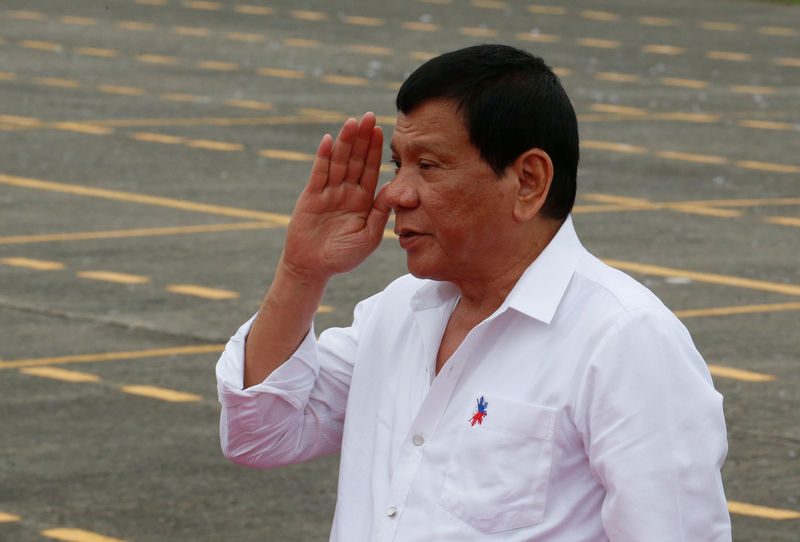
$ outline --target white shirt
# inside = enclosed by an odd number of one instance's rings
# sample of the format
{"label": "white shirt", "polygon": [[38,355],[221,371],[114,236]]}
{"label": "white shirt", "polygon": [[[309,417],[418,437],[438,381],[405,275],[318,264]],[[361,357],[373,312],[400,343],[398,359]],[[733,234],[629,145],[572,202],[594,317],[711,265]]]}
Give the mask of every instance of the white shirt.
{"label": "white shirt", "polygon": [[341,451],[338,495],[331,540],[345,542],[421,541],[696,542],[731,540],[729,517],[719,472],[727,450],[721,395],[714,390],[707,368],[683,325],[651,292],[624,274],[601,263],[581,246],[570,219],[522,277],[497,311],[473,329],[435,377],[436,352],[459,293],[454,285],[404,276],[357,306],[352,327],[326,329],[317,341],[311,331],[293,356],[259,385],[243,390],[243,348],[250,321],[233,336],[217,365],[222,449],[232,461],[260,469],[294,463]]}

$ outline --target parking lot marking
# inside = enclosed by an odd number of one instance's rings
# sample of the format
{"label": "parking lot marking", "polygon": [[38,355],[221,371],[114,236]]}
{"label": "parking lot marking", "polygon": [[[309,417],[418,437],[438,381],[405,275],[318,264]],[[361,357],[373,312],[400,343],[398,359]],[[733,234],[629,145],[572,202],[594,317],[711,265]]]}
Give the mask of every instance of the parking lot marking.
{"label": "parking lot marking", "polygon": [[686,88],[693,88],[697,89],[710,87],[710,83],[707,81],[691,79],[671,77],[666,77],[659,80],[660,83],[666,86],[672,86]]}
{"label": "parking lot marking", "polygon": [[152,31],[156,29],[156,25],[152,23],[143,22],[139,21],[119,21],[115,23],[115,27],[116,26],[123,29],[137,31]]}
{"label": "parking lot marking", "polygon": [[331,75],[324,75],[320,78],[324,82],[334,84],[352,86],[369,86],[369,80],[365,78],[349,76]]}
{"label": "parking lot marking", "polygon": [[140,62],[168,65],[176,65],[181,63],[180,59],[176,57],[156,54],[143,53],[137,55],[136,60]]}
{"label": "parking lot marking", "polygon": [[620,270],[650,275],[687,278],[696,281],[744,288],[800,296],[800,286],[725,275],[670,268],[647,264],[609,259],[603,259],[605,263]]}
{"label": "parking lot marking", "polygon": [[101,92],[121,95],[126,96],[142,96],[148,94],[145,90],[140,88],[116,85],[99,85],[95,88]]}
{"label": "parking lot marking", "polygon": [[388,56],[396,54],[393,49],[386,47],[371,45],[349,45],[344,48],[349,52],[353,52],[353,53],[374,55],[383,56]]}
{"label": "parking lot marking", "polygon": [[707,30],[720,31],[731,32],[742,31],[742,25],[735,23],[724,22],[708,21],[702,21],[697,25],[701,28]]}
{"label": "parking lot marking", "polygon": [[219,151],[240,151],[244,150],[243,144],[218,141],[202,140],[187,140],[185,144],[190,147]]}
{"label": "parking lot marking", "polygon": [[348,24],[374,27],[383,26],[386,24],[386,20],[382,18],[371,17],[361,16],[345,16],[341,19],[344,23]]}
{"label": "parking lot marking", "polygon": [[617,14],[608,12],[589,10],[583,10],[578,14],[583,18],[601,21],[605,21],[612,22],[621,20],[621,16]]}
{"label": "parking lot marking", "polygon": [[328,16],[326,13],[314,11],[304,10],[290,10],[290,16],[299,20],[316,21],[326,20]]}
{"label": "parking lot marking", "polygon": [[21,517],[16,515],[7,513],[0,511],[0,523],[13,522],[20,521]]}
{"label": "parking lot marking", "polygon": [[466,36],[487,38],[492,37],[496,37],[499,33],[497,30],[488,28],[478,27],[459,27],[459,33]]}
{"label": "parking lot marking", "polygon": [[234,99],[224,100],[224,104],[228,106],[241,108],[263,110],[269,110],[273,109],[273,105],[268,102],[254,100]]}
{"label": "parking lot marking", "polygon": [[526,9],[530,12],[535,14],[558,15],[566,15],[567,11],[564,7],[545,5],[529,5]]}
{"label": "parking lot marking", "polygon": [[273,228],[281,226],[274,223],[259,221],[255,222],[244,222],[220,224],[167,227],[143,228],[124,230],[112,230],[81,232],[12,236],[0,237],[0,244],[19,244],[57,242],[141,237],[223,232]]}
{"label": "parking lot marking", "polygon": [[126,542],[122,540],[101,535],[91,532],[79,529],[71,528],[58,528],[41,531],[41,534],[46,537],[67,542]]}
{"label": "parking lot marking", "polygon": [[288,225],[290,216],[274,213],[223,206],[129,192],[91,187],[87,186],[25,178],[0,174],[0,183],[16,186],[92,197],[172,208],[195,212],[262,220],[279,225]]}
{"label": "parking lot marking", "polygon": [[59,52],[63,50],[63,46],[58,43],[44,41],[38,40],[24,40],[20,42],[21,47],[27,48],[46,51],[53,52]]}
{"label": "parking lot marking", "polygon": [[785,27],[761,26],[757,28],[757,32],[765,35],[778,36],[794,36],[798,34],[797,30],[793,28]]}
{"label": "parking lot marking", "polygon": [[671,56],[682,55],[686,53],[686,49],[683,47],[669,45],[655,44],[650,44],[642,46],[642,51],[646,53],[656,54],[667,55]]}
{"label": "parking lot marking", "polygon": [[765,382],[775,380],[775,377],[772,375],[744,370],[723,366],[713,364],[709,364],[708,367],[712,376],[750,382]]}
{"label": "parking lot marking", "polygon": [[754,120],[743,120],[738,123],[742,127],[773,130],[797,130],[800,124],[795,124],[783,122]]}
{"label": "parking lot marking", "polygon": [[76,276],[87,279],[111,282],[123,284],[138,284],[150,282],[150,278],[145,276],[102,270],[87,270],[77,272]]}
{"label": "parking lot marking", "polygon": [[656,156],[663,158],[709,164],[725,164],[730,161],[726,158],[718,156],[689,153],[674,151],[657,151]]}
{"label": "parking lot marking", "polygon": [[579,38],[577,41],[578,44],[582,46],[596,48],[611,49],[620,48],[622,44],[621,42],[613,40],[598,39],[590,38]]}
{"label": "parking lot marking", "polygon": [[105,58],[111,58],[115,57],[119,55],[119,51],[112,49],[92,47],[77,47],[72,50],[77,54],[88,56],[102,57]]}
{"label": "parking lot marking", "polygon": [[780,509],[754,505],[746,503],[734,501],[728,501],[728,508],[731,513],[753,516],[776,520],[795,519],[800,518],[800,512],[792,510]]}
{"label": "parking lot marking", "polygon": [[519,33],[515,34],[516,38],[523,41],[527,41],[545,43],[553,43],[558,42],[561,40],[560,36],[551,34],[544,34],[536,32],[528,32],[524,33]]}
{"label": "parking lot marking", "polygon": [[792,217],[765,217],[765,221],[770,223],[782,225],[800,227],[800,218]]}
{"label": "parking lot marking", "polygon": [[218,2],[214,2],[201,0],[184,0],[181,4],[182,6],[187,8],[194,9],[210,11],[216,11],[222,9],[222,5]]}
{"label": "parking lot marking", "polygon": [[233,8],[235,12],[244,14],[253,15],[261,15],[263,16],[272,14],[276,11],[272,8],[264,6],[246,5],[237,5]]}
{"label": "parking lot marking", "polygon": [[315,155],[309,153],[305,153],[275,149],[263,149],[259,151],[259,155],[264,157],[284,160],[305,162],[314,160]]}
{"label": "parking lot marking", "polygon": [[258,68],[256,71],[257,74],[263,75],[282,78],[293,79],[301,79],[305,77],[304,73],[296,70],[276,68]]}
{"label": "parking lot marking", "polygon": [[42,367],[31,367],[18,369],[22,373],[47,378],[76,383],[85,382],[95,382],[100,380],[99,376],[92,374],[75,371],[54,367],[40,366]]}
{"label": "parking lot marking", "polygon": [[[776,93],[776,89],[772,87],[761,86],[743,85],[733,85],[729,87],[730,91],[734,93],[748,94],[759,95],[772,95]],[[758,126],[750,126],[753,127],[760,127]]]}
{"label": "parking lot marking", "polygon": [[6,12],[6,16],[10,18],[28,20],[44,20],[47,16],[45,13],[33,11],[25,10],[10,10]]}
{"label": "parking lot marking", "polygon": [[407,21],[402,23],[401,27],[404,29],[411,30],[429,32],[435,32],[441,29],[441,25],[434,23],[428,23],[416,21]]}
{"label": "parking lot marking", "polygon": [[641,24],[652,26],[674,26],[681,23],[679,20],[671,18],[650,16],[637,17],[637,21]]}
{"label": "parking lot marking", "polygon": [[508,7],[508,3],[504,1],[496,0],[471,0],[470,6],[483,9],[505,9]]}
{"label": "parking lot marking", "polygon": [[0,259],[0,263],[11,266],[20,267],[37,270],[55,270],[62,269],[65,267],[63,263],[58,262],[41,260],[21,257],[9,257]]}
{"label": "parking lot marking", "polygon": [[752,55],[747,53],[743,53],[723,51],[707,51],[705,56],[710,59],[717,60],[721,60],[739,62],[744,62],[752,60]]}
{"label": "parking lot marking", "polygon": [[673,311],[680,318],[685,318],[747,314],[768,312],[791,311],[800,310],[800,302],[793,302],[789,303],[781,303],[752,305],[696,309]]}
{"label": "parking lot marking", "polygon": [[584,140],[580,142],[582,147],[600,150],[604,150],[627,153],[639,154],[643,154],[648,152],[646,148],[625,143],[620,143],[600,141],[590,140]]}
{"label": "parking lot marking", "polygon": [[113,133],[113,129],[105,127],[93,125],[85,123],[73,122],[56,122],[47,124],[47,126],[55,129],[93,135],[108,135]]}
{"label": "parking lot marking", "polygon": [[234,291],[207,287],[189,284],[177,284],[167,286],[166,290],[173,293],[181,294],[208,299],[217,300],[231,299],[239,297],[239,293]]}
{"label": "parking lot marking", "polygon": [[266,41],[265,35],[252,33],[234,32],[227,32],[225,35],[226,38],[235,41],[239,41],[253,43],[258,43]]}
{"label": "parking lot marking", "polygon": [[768,163],[757,161],[745,160],[734,162],[737,166],[742,168],[785,173],[800,173],[800,166],[782,164]]}
{"label": "parking lot marking", "polygon": [[76,363],[86,363],[116,361],[154,357],[165,357],[177,355],[189,355],[221,352],[224,348],[225,344],[215,344],[211,345],[195,345],[154,349],[148,349],[136,351],[124,351],[73,355],[3,361],[0,361],[0,369],[11,369],[15,368]]}
{"label": "parking lot marking", "polygon": [[636,74],[630,74],[610,72],[598,72],[593,76],[597,79],[610,81],[614,82],[618,82],[631,83],[636,82],[640,80],[640,76]]}
{"label": "parking lot marking", "polygon": [[195,62],[195,66],[199,68],[217,71],[236,71],[241,69],[241,67],[238,63],[207,60],[199,60]]}
{"label": "parking lot marking", "polygon": [[165,134],[161,134],[144,132],[138,132],[128,135],[131,139],[148,142],[152,142],[166,144],[181,144],[185,141],[184,137]]}
{"label": "parking lot marking", "polygon": [[173,390],[156,386],[140,385],[121,386],[120,390],[126,393],[172,402],[194,402],[202,400],[202,396]]}
{"label": "parking lot marking", "polygon": [[60,22],[67,24],[80,25],[90,26],[97,25],[99,21],[95,18],[89,17],[74,16],[66,15],[59,18]]}
{"label": "parking lot marking", "polygon": [[789,58],[783,57],[785,58],[776,58],[771,61],[775,64],[781,66],[800,67],[800,58]]}

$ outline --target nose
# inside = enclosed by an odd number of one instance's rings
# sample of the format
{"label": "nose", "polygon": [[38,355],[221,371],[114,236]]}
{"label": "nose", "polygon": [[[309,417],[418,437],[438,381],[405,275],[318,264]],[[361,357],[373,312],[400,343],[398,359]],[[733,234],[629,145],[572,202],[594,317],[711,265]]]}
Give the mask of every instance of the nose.
{"label": "nose", "polygon": [[386,202],[392,209],[405,208],[414,208],[418,206],[419,202],[419,196],[411,178],[401,170],[396,173],[395,176],[385,188],[386,192]]}

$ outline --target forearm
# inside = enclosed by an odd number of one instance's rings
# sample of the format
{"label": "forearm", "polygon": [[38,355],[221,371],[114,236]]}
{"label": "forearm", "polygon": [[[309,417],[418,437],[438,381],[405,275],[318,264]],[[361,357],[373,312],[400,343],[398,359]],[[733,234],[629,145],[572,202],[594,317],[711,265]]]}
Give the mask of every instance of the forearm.
{"label": "forearm", "polygon": [[309,330],[319,306],[328,281],[328,276],[297,273],[281,258],[272,282],[246,340],[245,349],[244,388],[248,388],[261,382],[290,357],[302,342]]}

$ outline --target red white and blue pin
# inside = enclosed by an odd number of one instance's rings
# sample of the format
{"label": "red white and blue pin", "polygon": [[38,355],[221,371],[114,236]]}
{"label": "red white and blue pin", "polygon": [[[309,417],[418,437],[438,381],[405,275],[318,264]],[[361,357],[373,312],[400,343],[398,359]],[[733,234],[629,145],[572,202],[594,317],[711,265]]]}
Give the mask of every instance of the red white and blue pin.
{"label": "red white and blue pin", "polygon": [[488,413],[487,411],[488,403],[482,395],[477,401],[477,410],[471,419],[471,426],[475,426],[476,424],[481,425]]}

